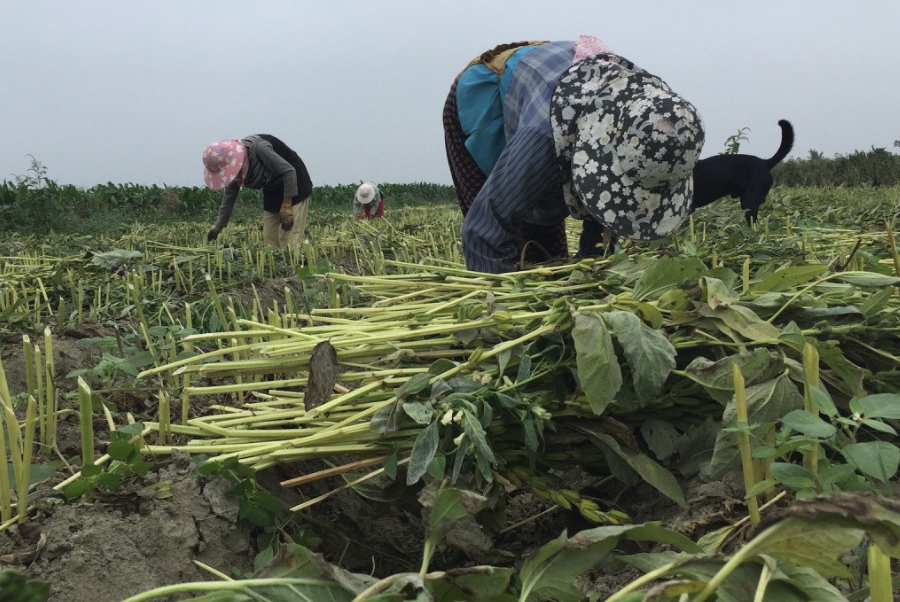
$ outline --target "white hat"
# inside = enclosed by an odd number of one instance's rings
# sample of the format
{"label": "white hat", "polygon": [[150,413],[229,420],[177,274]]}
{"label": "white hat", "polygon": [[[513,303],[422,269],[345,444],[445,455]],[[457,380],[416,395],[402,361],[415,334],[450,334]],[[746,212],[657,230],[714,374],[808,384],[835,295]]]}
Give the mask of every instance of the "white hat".
{"label": "white hat", "polygon": [[360,185],[356,193],[356,201],[362,204],[370,204],[375,198],[377,190],[374,184],[369,183],[365,183]]}

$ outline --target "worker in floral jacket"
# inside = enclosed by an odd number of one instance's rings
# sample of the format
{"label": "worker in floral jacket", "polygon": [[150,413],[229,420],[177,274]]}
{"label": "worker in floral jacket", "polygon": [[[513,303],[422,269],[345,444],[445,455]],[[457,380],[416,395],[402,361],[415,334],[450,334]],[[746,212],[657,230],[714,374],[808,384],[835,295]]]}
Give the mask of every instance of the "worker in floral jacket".
{"label": "worker in floral jacket", "polygon": [[615,53],[598,38],[582,35],[578,42],[524,42],[499,46],[475,58],[451,86],[443,111],[446,153],[463,216],[462,241],[467,268],[478,272],[501,273],[514,270],[521,257],[530,261],[569,256],[564,219],[569,216],[582,220],[589,240],[596,241],[598,231],[639,240],[660,239],[677,229],[691,210],[692,170],[700,154],[704,138],[702,120],[696,109],[660,79]]}

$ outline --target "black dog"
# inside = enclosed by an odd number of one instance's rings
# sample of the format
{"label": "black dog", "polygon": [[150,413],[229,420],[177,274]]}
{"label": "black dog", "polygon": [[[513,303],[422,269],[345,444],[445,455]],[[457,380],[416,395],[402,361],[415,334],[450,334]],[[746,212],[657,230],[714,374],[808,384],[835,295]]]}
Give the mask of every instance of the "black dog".
{"label": "black dog", "polygon": [[794,141],[794,133],[792,125],[786,119],[778,122],[782,130],[782,141],[775,155],[768,159],[742,154],[731,154],[719,155],[699,160],[693,170],[694,188],[692,210],[705,206],[724,196],[729,195],[733,198],[739,198],[749,224],[758,219],[758,211],[765,199],[773,183],[771,169],[786,157],[792,148]]}
{"label": "black dog", "polygon": [[[719,155],[698,161],[693,171],[694,188],[691,212],[729,194],[733,198],[739,198],[749,224],[757,219],[759,209],[765,199],[774,181],[770,172],[790,151],[794,142],[794,133],[792,125],[786,119],[778,122],[782,130],[782,141],[775,155],[768,159],[742,154]],[[603,243],[604,226],[592,218],[584,219],[577,257],[595,257],[604,254]],[[608,252],[614,251],[614,239],[610,241]]]}

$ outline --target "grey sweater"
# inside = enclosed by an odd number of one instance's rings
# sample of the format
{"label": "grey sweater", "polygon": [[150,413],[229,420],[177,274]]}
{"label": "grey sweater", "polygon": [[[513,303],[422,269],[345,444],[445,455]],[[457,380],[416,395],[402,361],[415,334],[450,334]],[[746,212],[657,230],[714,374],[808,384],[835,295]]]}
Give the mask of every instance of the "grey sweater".
{"label": "grey sweater", "polygon": [[[242,185],[252,189],[260,189],[279,180],[283,182],[283,197],[292,198],[298,195],[298,183],[296,170],[291,164],[274,151],[273,145],[256,134],[241,139],[247,150],[248,170]],[[226,227],[230,220],[241,186],[234,182],[226,187],[215,225],[221,229]]]}

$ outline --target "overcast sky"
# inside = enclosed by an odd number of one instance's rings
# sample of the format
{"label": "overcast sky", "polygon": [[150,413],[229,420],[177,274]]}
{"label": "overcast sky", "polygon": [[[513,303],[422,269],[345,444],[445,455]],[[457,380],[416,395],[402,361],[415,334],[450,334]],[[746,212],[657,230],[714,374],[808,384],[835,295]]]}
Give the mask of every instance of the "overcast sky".
{"label": "overcast sky", "polygon": [[470,59],[497,44],[526,39],[573,40],[583,33],[600,37],[618,53],[660,77],[698,108],[706,125],[704,156],[721,152],[727,137],[745,126],[751,129],[741,152],[771,157],[780,141],[779,118],[791,120],[797,133],[792,157],[807,157],[811,148],[830,156],[878,147],[891,149],[900,136],[900,0],[603,1],[597,0],[515,1],[449,0],[306,1],[154,0],[145,2],[0,0],[0,180],[27,172],[33,154],[56,182],[87,187],[102,182],[202,186],[201,151],[212,141],[258,133],[275,134],[302,155],[315,185],[347,184],[364,180],[392,183],[424,182],[451,183],[444,153],[441,111],[450,84]]}

